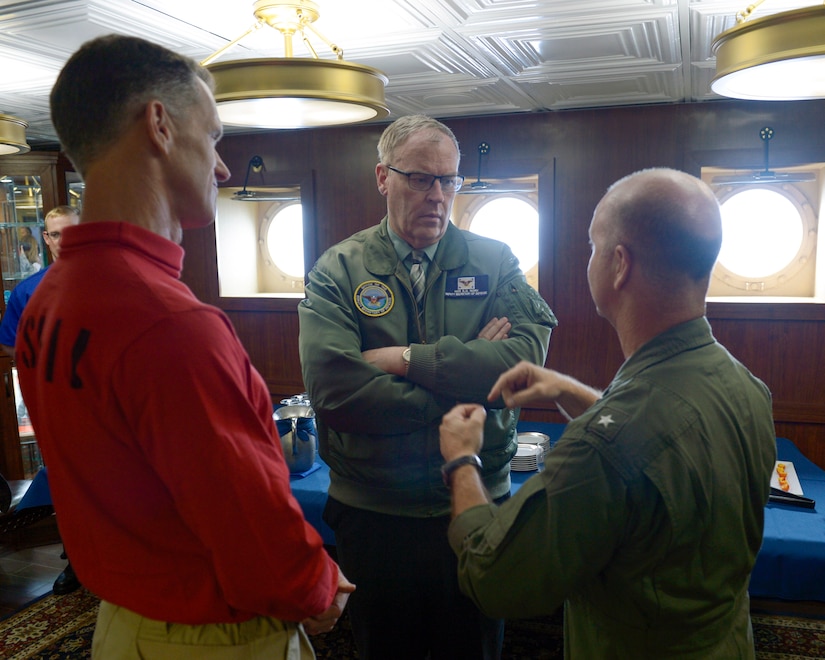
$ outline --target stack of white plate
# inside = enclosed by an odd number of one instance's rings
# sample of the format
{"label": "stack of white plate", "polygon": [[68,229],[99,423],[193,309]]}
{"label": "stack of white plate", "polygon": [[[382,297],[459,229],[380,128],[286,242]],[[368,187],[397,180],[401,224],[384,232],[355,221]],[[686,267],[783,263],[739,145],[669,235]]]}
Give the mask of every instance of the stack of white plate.
{"label": "stack of white plate", "polygon": [[515,471],[534,471],[543,469],[544,465],[544,450],[541,446],[533,444],[525,444],[519,443],[515,456],[511,459],[511,469]]}
{"label": "stack of white plate", "polygon": [[548,435],[538,432],[523,432],[518,434],[518,444],[528,444],[539,445],[544,451],[545,456],[550,450],[550,440]]}

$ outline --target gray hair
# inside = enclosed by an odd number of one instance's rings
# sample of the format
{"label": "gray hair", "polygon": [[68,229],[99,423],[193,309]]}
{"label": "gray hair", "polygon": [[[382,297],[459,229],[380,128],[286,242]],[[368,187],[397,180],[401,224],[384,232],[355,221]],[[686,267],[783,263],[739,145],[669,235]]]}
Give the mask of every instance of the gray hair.
{"label": "gray hair", "polygon": [[442,134],[450,139],[455,146],[460,160],[460,152],[458,142],[451,129],[439,121],[430,117],[418,114],[401,117],[387,127],[379,140],[377,148],[379,163],[390,164],[393,159],[396,150],[413,134],[424,130]]}

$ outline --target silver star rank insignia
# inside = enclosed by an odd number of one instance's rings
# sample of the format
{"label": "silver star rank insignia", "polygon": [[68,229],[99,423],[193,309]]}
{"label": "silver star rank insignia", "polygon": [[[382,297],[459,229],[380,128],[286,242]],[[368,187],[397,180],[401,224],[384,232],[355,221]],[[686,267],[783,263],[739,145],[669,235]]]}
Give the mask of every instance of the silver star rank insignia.
{"label": "silver star rank insignia", "polygon": [[601,415],[597,423],[597,425],[603,426],[606,430],[610,425],[615,423],[611,414],[606,415]]}

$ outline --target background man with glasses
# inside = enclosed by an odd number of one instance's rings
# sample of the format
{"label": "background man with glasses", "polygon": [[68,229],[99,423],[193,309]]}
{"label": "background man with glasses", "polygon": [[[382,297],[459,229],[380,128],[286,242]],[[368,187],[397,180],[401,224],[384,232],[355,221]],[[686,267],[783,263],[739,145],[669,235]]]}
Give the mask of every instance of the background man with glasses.
{"label": "background man with glasses", "polygon": [[[19,319],[25,306],[32,295],[35,289],[47,272],[48,266],[23,280],[12,290],[11,295],[6,305],[6,312],[0,323],[0,344],[4,350],[10,357],[14,358],[14,347]],[[43,237],[51,255],[51,261],[54,262],[59,256],[62,231],[67,227],[78,224],[80,219],[77,208],[65,205],[61,205],[54,208],[47,213],[44,220],[45,228],[43,232]]]}
{"label": "background man with glasses", "polygon": [[[305,299],[299,304],[301,361],[304,381],[317,416],[321,456],[331,467],[329,497],[324,517],[335,532],[340,566],[359,587],[350,599],[350,615],[361,660],[460,659],[498,658],[503,631],[501,622],[485,619],[457,587],[455,558],[446,539],[450,508],[450,494],[442,481],[438,431],[441,418],[457,401],[482,403],[500,372],[523,360],[543,365],[556,318],[541,297],[528,285],[510,249],[502,243],[460,230],[449,221],[453,200],[462,183],[457,140],[448,126],[423,115],[399,118],[385,130],[378,144],[377,188],[387,199],[387,215],[378,225],[357,233],[324,253],[308,276]],[[492,498],[503,499],[509,495],[509,461],[515,452],[517,411],[510,411],[499,400],[489,407],[480,470]]]}
{"label": "background man with glasses", "polygon": [[[48,270],[48,266],[21,281],[12,291],[6,307],[6,311],[0,322],[0,346],[10,357],[14,358],[14,348],[20,316],[36,288]],[[47,213],[44,220],[45,228],[43,232],[44,240],[50,252],[53,263],[59,256],[62,231],[68,226],[77,225],[80,219],[77,208],[65,205],[61,205],[54,208]],[[65,568],[53,583],[53,592],[58,595],[69,594],[81,586],[70,563]],[[62,556],[66,558],[65,551]]]}

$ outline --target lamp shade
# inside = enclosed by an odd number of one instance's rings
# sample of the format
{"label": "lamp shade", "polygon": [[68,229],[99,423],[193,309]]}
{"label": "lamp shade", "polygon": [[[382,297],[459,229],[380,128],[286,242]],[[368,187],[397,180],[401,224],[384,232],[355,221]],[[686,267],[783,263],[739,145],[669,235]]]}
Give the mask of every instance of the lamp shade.
{"label": "lamp shade", "polygon": [[716,56],[716,75],[711,84],[712,91],[726,97],[754,100],[799,100],[825,98],[825,4],[778,13],[741,23],[717,36],[711,47]]}
{"label": "lamp shade", "polygon": [[25,153],[31,150],[26,140],[26,130],[28,123],[21,119],[8,115],[0,114],[0,155],[4,155]]}
{"label": "lamp shade", "polygon": [[247,59],[220,62],[207,65],[216,82],[215,98],[221,121],[228,126],[248,126],[277,129],[306,128],[355,123],[382,118],[388,115],[384,94],[387,77],[377,69],[344,61],[288,57],[281,58]]}

